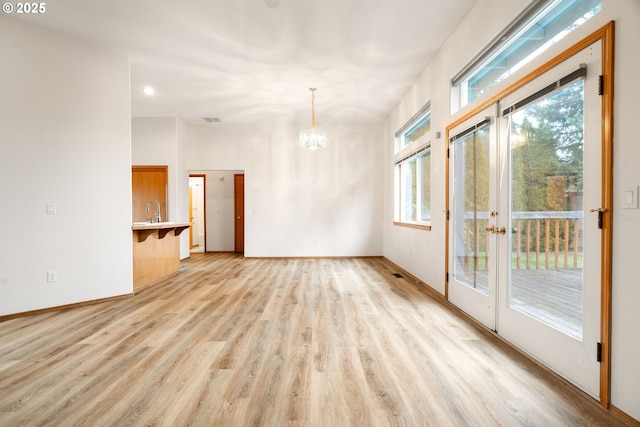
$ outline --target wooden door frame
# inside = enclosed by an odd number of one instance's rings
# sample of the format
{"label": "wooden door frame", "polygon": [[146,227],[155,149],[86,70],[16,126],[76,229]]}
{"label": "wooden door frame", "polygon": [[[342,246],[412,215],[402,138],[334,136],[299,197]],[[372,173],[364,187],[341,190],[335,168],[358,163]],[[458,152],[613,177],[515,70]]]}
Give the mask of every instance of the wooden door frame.
{"label": "wooden door frame", "polygon": [[[244,229],[245,218],[244,199],[244,173],[235,173],[234,176],[234,247],[234,251],[240,253],[244,253],[244,238],[245,234]],[[243,211],[238,213],[238,192],[237,187],[241,176],[242,178],[242,196],[241,200]],[[238,235],[238,225],[237,220],[239,216],[241,219],[241,223],[242,235],[241,237],[242,241],[241,248],[238,243],[240,238]]]}
{"label": "wooden door frame", "polygon": [[445,159],[445,227],[446,231],[445,236],[445,299],[448,300],[449,272],[449,229],[451,225],[449,211],[450,184],[449,179],[449,156],[448,145],[450,130],[474,115],[496,103],[504,97],[522,87],[584,49],[600,40],[602,44],[602,73],[603,77],[602,94],[602,167],[603,171],[602,194],[602,207],[605,211],[602,228],[601,283],[601,325],[600,329],[601,351],[600,380],[600,403],[605,409],[610,409],[611,385],[611,311],[612,289],[612,222],[613,200],[613,149],[614,113],[613,109],[614,83],[614,50],[615,22],[611,21],[519,80],[515,82],[446,126],[444,142],[447,155]]}
{"label": "wooden door frame", "polygon": [[[191,186],[189,185],[188,191],[189,199],[189,222],[191,222],[192,224],[193,214],[192,216],[193,208],[193,190]],[[190,251],[194,247],[193,242],[193,224],[189,229],[189,237],[190,241],[189,243],[189,247]]]}
{"label": "wooden door frame", "polygon": [[[207,230],[206,223],[207,225],[206,216],[206,178],[207,178],[206,174],[193,174],[189,173],[189,178],[193,177],[196,178],[202,178],[203,184],[203,230],[204,236],[203,249],[206,254],[206,239],[207,233],[206,228]],[[189,214],[191,218],[191,210]],[[194,227],[190,227],[191,230]]]}

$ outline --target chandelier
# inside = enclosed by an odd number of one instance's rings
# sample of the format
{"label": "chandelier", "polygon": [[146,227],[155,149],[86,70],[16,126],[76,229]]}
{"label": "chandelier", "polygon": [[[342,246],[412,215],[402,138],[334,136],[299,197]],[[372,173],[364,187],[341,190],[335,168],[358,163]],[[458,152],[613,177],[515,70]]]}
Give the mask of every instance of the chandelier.
{"label": "chandelier", "polygon": [[299,146],[307,148],[311,150],[323,149],[327,147],[327,137],[326,132],[316,129],[316,124],[314,108],[314,94],[317,88],[310,88],[311,93],[312,105],[312,125],[311,129],[307,129],[300,132],[299,142]]}

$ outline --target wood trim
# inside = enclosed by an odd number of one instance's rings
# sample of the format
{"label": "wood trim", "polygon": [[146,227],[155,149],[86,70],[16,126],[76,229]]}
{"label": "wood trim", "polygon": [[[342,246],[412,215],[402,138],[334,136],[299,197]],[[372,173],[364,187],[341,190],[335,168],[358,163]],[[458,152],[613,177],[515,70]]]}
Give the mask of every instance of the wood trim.
{"label": "wood trim", "polygon": [[132,226],[132,231],[138,235],[138,242],[141,243],[147,240],[149,236],[157,232],[158,236],[158,239],[163,239],[166,235],[172,231],[174,232],[173,236],[178,236],[186,229],[191,227],[193,223],[149,223],[144,225],[136,225]]}
{"label": "wood trim", "polygon": [[[600,376],[600,404],[605,408],[610,408],[611,378],[611,325],[612,273],[611,269],[612,255],[613,170],[613,131],[614,117],[613,110],[614,88],[614,48],[615,22],[611,21],[533,71],[515,82],[449,124],[445,127],[445,153],[448,148],[449,134],[452,129],[480,112],[496,103],[501,99],[527,84],[599,40],[602,40],[602,63],[604,79],[604,92],[602,96],[602,130],[603,194],[602,207],[606,209],[607,214],[603,218],[602,240],[601,317],[601,326],[600,339],[602,346],[602,356]],[[445,159],[445,212],[449,212],[449,155]],[[447,218],[445,238],[445,276],[448,274],[449,248],[449,231],[450,223]],[[448,301],[448,282],[445,277],[445,297]]]}
{"label": "wood trim", "polygon": [[406,278],[410,279],[411,282],[420,286],[421,289],[429,293],[429,295],[434,297],[439,300],[445,302],[447,306],[454,306],[445,299],[444,295],[440,293],[428,283],[424,282],[406,270],[396,264],[392,261],[385,257],[382,257],[382,261],[386,263],[390,267],[399,271]]}
{"label": "wood trim", "polygon": [[141,172],[168,172],[168,166],[166,165],[132,165],[132,171]]}
{"label": "wood trim", "polygon": [[365,256],[301,256],[246,256],[243,254],[239,254],[233,251],[216,251],[214,252],[210,252],[211,254],[215,253],[226,254],[234,254],[240,256],[247,259],[260,260],[276,260],[289,259],[293,260],[298,259],[307,259],[311,260],[316,259],[320,260],[321,259],[381,259],[384,257],[379,255]]}
{"label": "wood trim", "polygon": [[393,225],[398,226],[423,230],[430,231],[431,229],[431,225],[425,225],[402,222],[393,221]]}
{"label": "wood trim", "polygon": [[479,105],[452,122],[445,127],[445,143],[448,143],[450,130],[477,114],[481,111],[492,106],[500,100],[534,80],[592,44],[602,39],[606,39],[608,34],[613,33],[613,21],[607,24],[586,37],[533,71],[486,100]]}
{"label": "wood trim", "polygon": [[614,98],[614,57],[615,23],[612,21],[598,32],[598,37],[592,41],[602,39],[602,62],[604,79],[602,101],[602,159],[603,165],[602,200],[602,207],[606,209],[606,213],[603,217],[602,240],[602,262],[601,319],[601,335],[602,353],[600,379],[600,402],[603,407],[610,408],[611,383],[611,328],[612,286],[612,243],[613,239],[612,228],[613,200],[613,152],[614,118],[613,106]]}
{"label": "wood trim", "polygon": [[245,173],[236,173],[234,176],[234,248],[236,253],[244,253],[245,249],[244,245],[245,241]]}
{"label": "wood trim", "polygon": [[58,306],[35,310],[0,316],[0,322],[2,322],[14,319],[48,313],[66,310],[92,305],[115,301],[135,296],[132,293],[117,296],[93,300],[70,304]]}
{"label": "wood trim", "polygon": [[640,427],[640,422],[629,415],[623,411],[613,405],[610,405],[609,410],[610,414],[617,419],[626,426],[632,426]]}

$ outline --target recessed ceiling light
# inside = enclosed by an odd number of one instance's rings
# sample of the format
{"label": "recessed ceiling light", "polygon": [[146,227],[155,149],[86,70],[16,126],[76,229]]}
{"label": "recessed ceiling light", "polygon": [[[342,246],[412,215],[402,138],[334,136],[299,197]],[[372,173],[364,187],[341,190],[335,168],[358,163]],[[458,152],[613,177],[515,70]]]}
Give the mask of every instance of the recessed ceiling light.
{"label": "recessed ceiling light", "polygon": [[145,86],[143,90],[144,94],[148,96],[151,96],[155,94],[155,92],[154,88],[150,86]]}

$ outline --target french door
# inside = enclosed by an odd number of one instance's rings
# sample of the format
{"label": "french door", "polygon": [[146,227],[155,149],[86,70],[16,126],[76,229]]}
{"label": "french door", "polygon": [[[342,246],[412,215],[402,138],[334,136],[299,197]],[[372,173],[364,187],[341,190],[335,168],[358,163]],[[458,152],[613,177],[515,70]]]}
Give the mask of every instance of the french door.
{"label": "french door", "polygon": [[602,183],[601,100],[597,90],[601,70],[601,46],[597,42],[511,93],[498,103],[472,117],[449,131],[450,165],[449,278],[448,297],[451,302],[593,396],[598,396],[600,374],[597,351],[600,335]]}
{"label": "french door", "polygon": [[450,235],[451,248],[449,265],[452,270],[448,290],[449,300],[492,330],[496,329],[497,277],[497,241],[487,234],[490,222],[497,214],[495,210],[498,203],[498,151],[496,117],[496,108],[492,107],[476,115],[450,131],[450,159],[452,163],[450,181],[452,187],[450,205],[453,218],[451,222]]}

